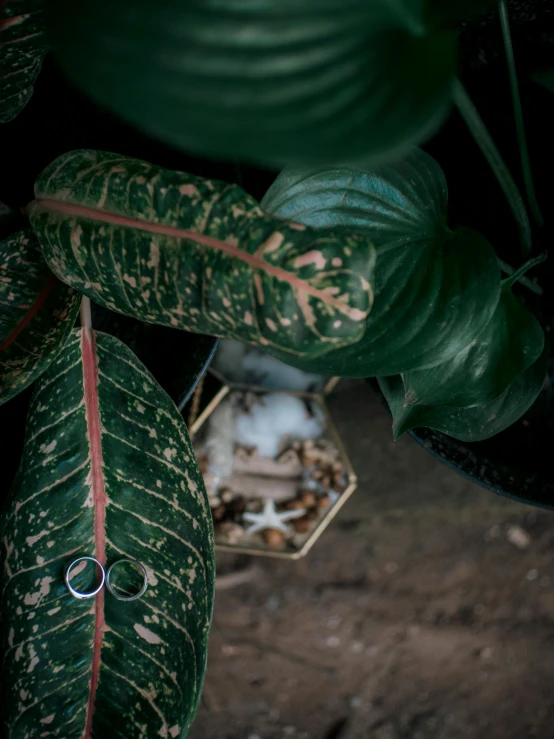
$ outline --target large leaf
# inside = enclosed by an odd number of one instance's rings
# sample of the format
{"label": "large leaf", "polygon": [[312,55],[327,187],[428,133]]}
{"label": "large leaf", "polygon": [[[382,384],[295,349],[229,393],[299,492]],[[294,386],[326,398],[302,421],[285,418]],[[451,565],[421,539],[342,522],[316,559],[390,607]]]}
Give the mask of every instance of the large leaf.
{"label": "large leaf", "polygon": [[[6,739],[44,734],[72,739],[107,737],[134,739],[150,737],[186,737],[198,704],[205,669],[208,633],[212,610],[214,574],[212,523],[204,489],[184,423],[175,406],[127,347],[109,335],[75,331],[63,352],[37,384],[28,419],[24,456],[5,516],[2,555],[2,648],[4,661],[1,711]],[[109,565],[123,556],[142,561],[149,574],[149,586],[142,599],[121,603],[102,590],[95,600],[78,601],[69,594],[63,582],[63,568],[78,555],[93,555]]]}
{"label": "large leaf", "polygon": [[48,44],[45,31],[45,20],[42,0],[0,0],[0,123],[8,122],[15,117],[28,102],[33,92],[33,85],[41,67],[43,57],[48,49]]}
{"label": "large leaf", "polygon": [[471,344],[490,319],[500,297],[500,273],[493,250],[484,238],[470,229],[461,228],[453,233],[446,227],[447,189],[445,178],[438,164],[424,152],[415,149],[403,160],[373,169],[359,166],[347,166],[330,169],[289,169],[280,174],[261,202],[262,208],[273,215],[296,220],[309,226],[367,234],[377,250],[374,305],[366,323],[365,335],[357,344],[328,354],[320,360],[303,359],[294,361],[271,348],[271,352],[306,371],[317,371],[331,375],[366,377],[391,374],[434,366],[454,358],[461,350]]}
{"label": "large leaf", "polygon": [[102,152],[78,151],[61,156],[39,176],[35,189],[37,200],[30,206],[30,218],[50,267],[61,279],[108,308],[149,321],[198,332],[241,339],[267,347],[277,347],[294,356],[316,356],[336,347],[357,341],[362,335],[371,305],[374,250],[366,237],[314,230],[265,215],[253,199],[236,186],[173,172],[136,160]]}
{"label": "large leaf", "polygon": [[64,345],[74,324],[79,307],[79,295],[71,288],[60,282],[47,267],[37,241],[28,228],[0,241],[0,404],[12,397],[29,385],[45,371]]}
{"label": "large leaf", "polygon": [[59,60],[66,73],[89,94],[140,128],[185,149],[230,158],[238,157],[278,165],[310,161],[331,161],[362,156],[382,158],[430,134],[439,124],[450,105],[450,88],[455,65],[454,35],[424,28],[422,0],[267,0],[258,3],[241,0],[197,0],[193,3],[164,0],[98,0],[89,3],[55,0],[52,4],[52,33]]}
{"label": "large leaf", "polygon": [[500,300],[489,322],[473,342],[451,360],[431,369],[411,371],[403,375],[406,405],[445,405],[467,407],[489,403],[502,393],[514,379],[538,359],[544,347],[544,332],[533,314],[518,302],[511,290],[514,280],[514,276],[503,281]]}
{"label": "large leaf", "polygon": [[429,406],[405,405],[405,389],[400,375],[379,379],[379,385],[389,405],[393,418],[393,432],[395,440],[411,428],[426,427],[435,429],[463,441],[480,441],[491,437],[507,428],[521,417],[531,406],[539,394],[544,383],[547,367],[547,352],[545,348],[539,358],[521,374],[510,383],[505,391],[489,403],[469,408],[441,405]]}

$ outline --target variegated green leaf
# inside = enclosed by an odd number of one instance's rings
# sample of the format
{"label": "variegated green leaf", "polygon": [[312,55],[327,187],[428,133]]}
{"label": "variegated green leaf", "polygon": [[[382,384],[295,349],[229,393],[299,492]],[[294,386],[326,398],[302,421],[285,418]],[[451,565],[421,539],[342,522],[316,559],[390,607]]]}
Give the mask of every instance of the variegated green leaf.
{"label": "variegated green leaf", "polygon": [[79,307],[79,295],[56,278],[47,267],[37,242],[30,229],[16,233],[0,241],[0,403],[5,402],[29,385],[45,371],[64,345],[74,324]]}
{"label": "variegated green leaf", "polygon": [[265,215],[255,201],[236,186],[202,179],[106,152],[76,151],[61,156],[39,176],[35,189],[36,199],[29,208],[31,221],[50,267],[62,280],[106,307],[148,321],[219,336],[230,337],[279,349],[291,356],[313,357],[356,341],[363,335],[372,300],[372,276],[375,254],[369,238],[348,233],[318,230]]}
{"label": "variegated green leaf", "polygon": [[42,0],[0,0],[0,123],[8,122],[15,117],[28,102],[33,92],[33,85],[40,70],[43,58],[48,49]]}
{"label": "variegated green leaf", "polygon": [[[28,419],[24,456],[4,517],[2,559],[2,612],[0,628],[4,666],[2,677],[2,722],[6,739],[47,736],[75,739],[110,738],[116,739],[185,738],[196,711],[205,670],[207,638],[212,609],[214,578],[213,531],[205,492],[183,421],[173,403],[127,347],[109,335],[74,330],[64,351],[37,384]],[[150,584],[142,599],[122,603],[102,590],[94,600],[75,600],[63,583],[63,568],[79,555],[93,555],[109,565],[125,556],[144,563]],[[74,584],[84,590],[84,572]]]}
{"label": "variegated green leaf", "polygon": [[420,427],[433,428],[459,440],[471,442],[485,440],[503,431],[520,418],[532,405],[543,387],[547,369],[547,352],[545,347],[540,357],[509,384],[505,391],[488,403],[472,407],[457,407],[453,405],[407,405],[405,401],[406,392],[400,375],[379,378],[379,386],[389,405],[393,418],[393,432],[395,440],[408,430]]}

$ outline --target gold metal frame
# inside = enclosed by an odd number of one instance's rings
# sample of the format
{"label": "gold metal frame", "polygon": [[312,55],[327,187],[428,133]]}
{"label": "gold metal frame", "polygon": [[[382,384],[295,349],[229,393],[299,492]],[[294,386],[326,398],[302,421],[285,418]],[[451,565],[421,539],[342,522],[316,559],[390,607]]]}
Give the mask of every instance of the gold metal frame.
{"label": "gold metal frame", "polygon": [[[217,550],[257,556],[264,556],[283,559],[298,560],[307,554],[340,510],[357,488],[357,478],[327,406],[325,397],[336,385],[340,378],[332,378],[321,393],[311,393],[288,391],[280,391],[294,396],[317,401],[323,409],[325,416],[327,433],[337,447],[346,470],[348,483],[347,487],[338,500],[330,508],[311,533],[299,550],[295,551],[279,551],[255,547],[250,547],[216,543]],[[225,384],[214,397],[192,425],[189,430],[192,439],[222,400],[233,390],[260,393],[276,392],[272,389],[238,384]],[[215,371],[209,370],[219,380],[224,381],[221,375]]]}

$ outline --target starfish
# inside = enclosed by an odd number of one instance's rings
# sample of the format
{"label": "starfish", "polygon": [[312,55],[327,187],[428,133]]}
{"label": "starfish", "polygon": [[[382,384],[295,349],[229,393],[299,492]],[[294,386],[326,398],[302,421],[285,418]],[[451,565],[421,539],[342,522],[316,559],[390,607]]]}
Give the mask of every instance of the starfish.
{"label": "starfish", "polygon": [[255,513],[247,512],[243,514],[244,520],[252,524],[246,529],[247,533],[254,533],[268,529],[275,529],[287,534],[289,533],[288,527],[286,526],[285,522],[302,516],[306,514],[306,509],[298,509],[280,512],[276,512],[274,501],[270,499],[266,499],[262,513]]}

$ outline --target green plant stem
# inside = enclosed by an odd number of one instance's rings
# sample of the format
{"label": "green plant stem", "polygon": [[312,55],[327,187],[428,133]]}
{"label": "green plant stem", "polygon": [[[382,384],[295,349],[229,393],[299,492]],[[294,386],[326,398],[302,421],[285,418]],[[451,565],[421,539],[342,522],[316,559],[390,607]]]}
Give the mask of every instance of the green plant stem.
{"label": "green plant stem", "polygon": [[474,138],[494,172],[495,176],[507,199],[519,229],[521,241],[525,255],[529,253],[532,245],[530,224],[525,206],[516,184],[495,145],[478,112],[459,79],[455,79],[453,89],[453,95],[454,101]]}
{"label": "green plant stem", "polygon": [[522,266],[512,273],[510,277],[506,281],[511,285],[518,281],[520,281],[523,285],[523,280],[526,280],[528,278],[523,277],[527,271],[537,266],[543,262],[547,260],[547,255],[548,254],[544,253],[527,261]]}
{"label": "green plant stem", "polygon": [[499,0],[499,10],[502,33],[506,57],[513,104],[515,122],[520,154],[523,177],[526,193],[532,216],[538,225],[542,226],[544,222],[536,196],[529,157],[522,109],[515,62],[511,38],[508,14],[505,0]]}
{"label": "green plant stem", "polygon": [[[521,275],[516,278],[521,284],[534,293],[538,295],[542,295],[543,291],[541,287],[532,280],[524,276]],[[498,258],[498,262],[501,270],[509,276],[515,275],[516,270],[504,261]],[[545,255],[541,255],[541,257],[537,263],[544,261]],[[523,267],[528,268],[535,266],[535,264],[528,265],[528,264]]]}
{"label": "green plant stem", "polygon": [[90,298],[84,295],[82,298],[80,310],[80,319],[82,328],[86,331],[90,332],[92,329],[91,304]]}

